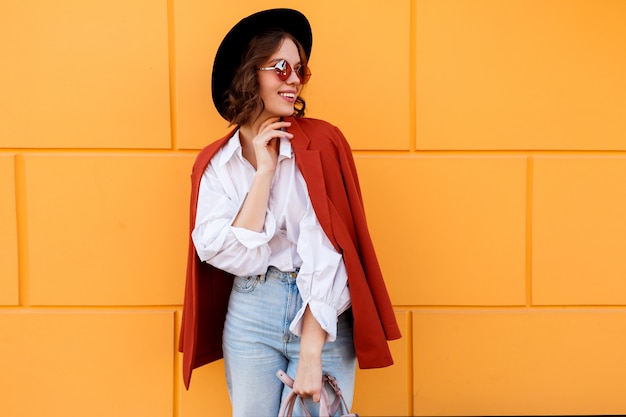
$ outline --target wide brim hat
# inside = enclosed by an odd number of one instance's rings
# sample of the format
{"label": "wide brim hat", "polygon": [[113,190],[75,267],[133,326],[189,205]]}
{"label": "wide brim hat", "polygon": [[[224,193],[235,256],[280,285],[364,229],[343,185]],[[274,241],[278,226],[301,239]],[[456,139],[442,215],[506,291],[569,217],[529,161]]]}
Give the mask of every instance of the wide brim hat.
{"label": "wide brim hat", "polygon": [[308,61],[312,47],[312,33],[309,21],[302,13],[296,10],[284,8],[277,8],[258,12],[243,19],[234,26],[223,39],[217,51],[213,66],[212,81],[212,96],[214,104],[220,115],[225,118],[224,109],[224,94],[230,86],[236,71],[240,65],[243,53],[249,43],[256,35],[274,28],[279,28],[294,36],[302,46]]}

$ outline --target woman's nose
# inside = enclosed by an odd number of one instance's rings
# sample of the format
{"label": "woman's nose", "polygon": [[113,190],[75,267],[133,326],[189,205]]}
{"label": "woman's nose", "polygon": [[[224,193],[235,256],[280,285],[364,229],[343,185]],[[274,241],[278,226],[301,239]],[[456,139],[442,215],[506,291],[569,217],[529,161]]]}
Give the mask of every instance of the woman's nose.
{"label": "woman's nose", "polygon": [[299,84],[300,82],[300,80],[295,70],[292,70],[287,80],[286,81],[287,83],[292,84],[294,83]]}

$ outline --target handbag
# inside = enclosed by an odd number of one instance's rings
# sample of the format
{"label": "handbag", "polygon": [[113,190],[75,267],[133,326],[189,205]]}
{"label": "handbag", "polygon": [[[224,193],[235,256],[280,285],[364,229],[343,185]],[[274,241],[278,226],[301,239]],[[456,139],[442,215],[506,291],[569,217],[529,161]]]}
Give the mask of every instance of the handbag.
{"label": "handbag", "polygon": [[[320,410],[319,417],[332,417],[339,411],[341,417],[358,417],[357,413],[350,413],[346,402],[339,387],[336,379],[330,375],[326,374],[322,378],[322,387],[320,395]],[[306,417],[312,417],[304,402],[303,398],[296,394],[292,390],[283,402],[279,411],[278,417],[292,417],[294,407],[297,400],[301,403]],[[293,388],[293,380],[284,371],[279,370],[276,375],[288,387]],[[331,404],[326,386],[330,386],[336,397]]]}

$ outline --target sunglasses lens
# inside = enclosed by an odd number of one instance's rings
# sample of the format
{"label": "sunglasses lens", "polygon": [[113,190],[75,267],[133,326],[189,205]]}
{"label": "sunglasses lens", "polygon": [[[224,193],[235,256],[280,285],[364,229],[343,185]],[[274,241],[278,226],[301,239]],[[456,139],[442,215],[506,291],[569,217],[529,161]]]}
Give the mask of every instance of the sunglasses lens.
{"label": "sunglasses lens", "polygon": [[297,68],[297,75],[301,83],[302,84],[303,84],[307,83],[311,75],[311,73],[308,67],[304,65],[301,66]]}
{"label": "sunglasses lens", "polygon": [[275,70],[278,77],[281,81],[284,81],[288,79],[291,73],[291,67],[287,61],[285,60],[281,60],[274,66]]}

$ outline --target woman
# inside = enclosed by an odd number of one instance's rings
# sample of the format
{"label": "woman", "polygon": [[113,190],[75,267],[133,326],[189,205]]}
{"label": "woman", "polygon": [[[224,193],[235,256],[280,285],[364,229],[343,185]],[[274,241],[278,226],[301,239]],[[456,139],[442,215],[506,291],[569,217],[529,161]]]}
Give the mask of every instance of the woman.
{"label": "woman", "polygon": [[180,348],[184,355],[184,379],[188,388],[192,369],[224,356],[228,388],[235,416],[276,415],[287,390],[274,374],[282,368],[294,379],[294,392],[319,402],[322,372],[335,375],[349,405],[352,401],[357,357],[361,368],[383,367],[393,364],[386,341],[401,337],[368,232],[357,177],[349,146],[339,130],[326,122],[304,118],[305,103],[300,94],[310,75],[307,65],[312,43],[310,24],[302,14],[292,9],[274,9],[253,14],[239,22],[224,38],[215,58],[212,83],[214,103],[220,114],[236,128],[227,136],[208,146],[198,155],[192,175],[191,236]]}

